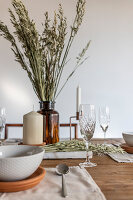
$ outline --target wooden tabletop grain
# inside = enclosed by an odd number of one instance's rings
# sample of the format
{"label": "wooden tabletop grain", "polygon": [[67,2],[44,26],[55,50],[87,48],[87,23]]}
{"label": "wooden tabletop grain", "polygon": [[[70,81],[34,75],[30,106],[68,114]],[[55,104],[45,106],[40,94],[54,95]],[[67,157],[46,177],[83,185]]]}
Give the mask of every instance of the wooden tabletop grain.
{"label": "wooden tabletop grain", "polygon": [[[133,164],[125,163],[118,163],[113,160],[109,157],[104,155],[105,156],[95,156],[90,160],[93,162],[97,163],[97,167],[90,168],[86,168],[94,180],[100,188],[104,194],[107,200],[133,200]],[[75,166],[79,164],[81,162],[85,160],[83,159],[65,159],[63,160],[43,160],[42,165],[42,166],[47,167],[54,167],[58,164],[61,163],[65,163],[70,166]],[[111,143],[121,142],[124,140],[120,139],[110,139],[106,142]],[[104,141],[100,140],[97,139],[93,141],[96,143],[101,143]]]}

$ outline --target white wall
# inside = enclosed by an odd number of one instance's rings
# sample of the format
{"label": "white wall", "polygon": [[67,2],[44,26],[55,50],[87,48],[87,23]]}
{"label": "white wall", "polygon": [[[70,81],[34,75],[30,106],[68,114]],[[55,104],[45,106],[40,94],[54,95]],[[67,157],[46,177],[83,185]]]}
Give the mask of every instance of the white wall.
{"label": "white wall", "polygon": [[[109,105],[111,112],[111,122],[108,133],[108,137],[121,137],[122,131],[127,130],[133,131],[133,0],[87,0],[86,13],[83,24],[70,53],[70,57],[73,58],[85,45],[87,41],[91,39],[92,42],[88,52],[89,58],[85,64],[81,67],[69,82],[64,89],[57,100],[56,107],[60,114],[60,122],[68,122],[70,116],[75,114],[76,104],[76,88],[79,83],[82,89],[82,103],[91,103],[96,105],[97,111],[99,106],[100,105],[105,104]],[[0,38],[0,106],[5,106],[7,113],[7,123],[15,123],[22,122],[22,115],[32,110],[33,103],[38,110],[39,108],[38,100],[34,93],[30,82],[27,77],[26,73],[22,70],[18,63],[15,62],[13,54],[10,49],[9,43],[2,38]],[[36,20],[38,29],[41,29],[41,24],[44,18],[43,14],[47,9],[51,15],[55,9],[58,9],[58,2],[62,2],[64,10],[70,24],[74,17],[76,0],[64,0],[60,1],[46,0],[36,0],[32,1],[28,0],[22,0],[28,8],[30,15]],[[12,30],[9,19],[8,7],[11,7],[11,0],[0,0],[0,19],[6,23]],[[100,129],[97,121],[97,127],[95,133],[95,137],[103,137],[102,131]],[[73,67],[73,62],[69,62],[66,72],[63,76],[63,80]]]}

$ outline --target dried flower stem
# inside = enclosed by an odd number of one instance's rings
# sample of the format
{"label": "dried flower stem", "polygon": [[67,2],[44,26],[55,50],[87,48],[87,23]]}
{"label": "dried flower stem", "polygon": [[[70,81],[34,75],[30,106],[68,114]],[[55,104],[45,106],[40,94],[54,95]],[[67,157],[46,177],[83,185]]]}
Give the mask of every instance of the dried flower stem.
{"label": "dried flower stem", "polygon": [[[29,78],[33,86],[33,88],[40,101],[54,101],[58,96],[68,81],[76,71],[78,67],[82,65],[87,58],[83,58],[89,46],[90,40],[86,46],[79,55],[75,66],[60,89],[59,88],[60,81],[65,67],[67,63],[68,57],[69,52],[76,35],[82,23],[85,12],[85,0],[77,0],[76,11],[76,15],[74,21],[72,25],[70,35],[67,44],[65,45],[66,38],[67,32],[67,21],[64,15],[63,10],[61,4],[59,6],[58,13],[54,12],[54,20],[52,21],[49,19],[48,12],[45,13],[45,22],[43,25],[44,29],[41,35],[37,30],[34,21],[29,18],[28,12],[25,7],[23,3],[19,0],[12,0],[12,5],[15,12],[10,9],[9,8],[10,20],[15,30],[12,35],[5,24],[0,21],[0,36],[2,36],[6,39],[11,43],[11,48],[15,56],[15,60],[21,64],[22,68],[26,71]],[[18,43],[20,46],[19,48]]]}

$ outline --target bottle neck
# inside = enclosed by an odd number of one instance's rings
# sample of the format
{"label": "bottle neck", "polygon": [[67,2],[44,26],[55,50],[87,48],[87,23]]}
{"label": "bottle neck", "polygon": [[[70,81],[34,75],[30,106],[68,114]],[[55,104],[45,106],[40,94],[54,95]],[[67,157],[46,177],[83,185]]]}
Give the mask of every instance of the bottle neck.
{"label": "bottle neck", "polygon": [[55,104],[55,102],[51,101],[43,101],[39,102],[40,104],[40,109],[43,110],[41,109],[46,110],[54,110]]}

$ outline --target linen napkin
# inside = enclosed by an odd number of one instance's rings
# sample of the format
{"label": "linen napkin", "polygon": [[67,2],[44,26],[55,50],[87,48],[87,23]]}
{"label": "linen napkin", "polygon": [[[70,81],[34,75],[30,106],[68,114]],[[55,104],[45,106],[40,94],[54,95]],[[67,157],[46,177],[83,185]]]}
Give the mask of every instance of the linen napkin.
{"label": "linen napkin", "polygon": [[108,155],[114,160],[120,163],[133,163],[133,154],[128,154],[126,151],[125,153],[121,154],[123,153],[109,153]]}
{"label": "linen napkin", "polygon": [[[65,198],[61,196],[62,180],[61,176],[58,176],[55,171],[55,168],[47,168],[45,177],[41,182],[40,184],[31,189],[25,191],[14,193],[3,193],[1,197],[0,196],[0,200],[51,200],[64,200]],[[90,175],[85,169],[82,169],[77,166],[78,167],[72,167],[71,166],[70,171],[66,176],[66,180],[68,195],[67,200],[106,200],[103,194]]]}
{"label": "linen napkin", "polygon": [[5,140],[2,142],[2,145],[17,145],[22,142],[22,139],[18,138],[9,138]]}

